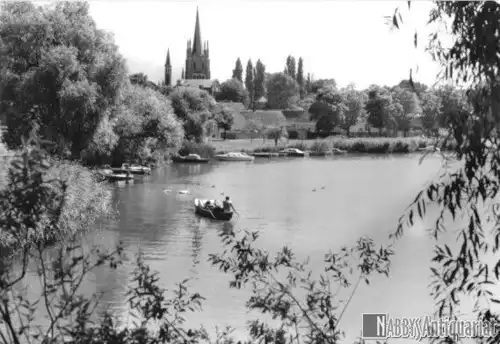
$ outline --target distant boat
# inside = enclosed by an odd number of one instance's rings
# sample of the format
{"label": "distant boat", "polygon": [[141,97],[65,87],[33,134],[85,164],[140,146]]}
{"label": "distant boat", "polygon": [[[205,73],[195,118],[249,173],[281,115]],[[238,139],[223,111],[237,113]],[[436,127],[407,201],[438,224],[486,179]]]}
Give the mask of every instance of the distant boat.
{"label": "distant boat", "polygon": [[197,154],[190,154],[187,156],[174,156],[172,159],[173,162],[178,163],[207,163],[211,160],[207,158],[202,158]]}
{"label": "distant boat", "polygon": [[247,155],[247,154],[236,152],[233,152],[225,154],[220,154],[215,156],[216,159],[222,161],[251,161],[255,160],[255,157]]}
{"label": "distant boat", "polygon": [[133,164],[124,163],[120,168],[112,168],[112,170],[116,173],[125,173],[129,172],[133,174],[137,174],[142,175],[151,173],[151,168],[149,167]]}
{"label": "distant boat", "polygon": [[103,177],[109,181],[119,181],[130,180],[134,178],[132,174],[120,173],[116,173],[111,169],[104,169],[100,171],[100,173]]}
{"label": "distant boat", "polygon": [[150,174],[151,172],[151,168],[146,166],[142,166],[137,164],[130,164],[132,165],[127,164],[123,164],[122,167],[124,169],[130,169],[130,172],[134,174]]}
{"label": "distant boat", "polygon": [[[195,200],[194,198],[195,213],[201,216],[218,220],[224,221],[228,221],[232,219],[233,212],[223,212],[221,208],[208,209],[204,206],[208,200],[204,200],[196,198]],[[214,200],[210,200],[212,204],[216,204]]]}
{"label": "distant boat", "polygon": [[286,156],[297,157],[305,157],[306,155],[306,153],[296,148],[287,148],[283,150],[278,153],[285,154]]}

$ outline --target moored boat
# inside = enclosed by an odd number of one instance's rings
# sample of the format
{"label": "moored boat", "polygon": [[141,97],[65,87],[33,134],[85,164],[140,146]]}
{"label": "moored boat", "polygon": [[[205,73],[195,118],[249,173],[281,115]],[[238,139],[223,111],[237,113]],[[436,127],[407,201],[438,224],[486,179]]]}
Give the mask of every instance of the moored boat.
{"label": "moored boat", "polygon": [[111,181],[119,181],[130,180],[134,178],[132,174],[130,173],[116,173],[111,169],[104,169],[100,171],[100,173],[106,180]]}
{"label": "moored boat", "polygon": [[[233,212],[225,212],[220,208],[208,209],[204,206],[208,200],[204,200],[196,198],[195,200],[194,198],[195,213],[201,216],[218,220],[224,221],[228,221],[232,219]],[[215,200],[210,200],[211,204],[215,204]]]}
{"label": "moored boat", "polygon": [[307,153],[296,148],[287,148],[279,152],[280,153],[286,155],[284,156],[297,157],[304,157],[308,154]]}
{"label": "moored boat", "polygon": [[151,168],[146,166],[142,166],[137,164],[123,164],[121,169],[130,170],[131,173],[136,174],[150,174],[151,172]]}
{"label": "moored boat", "polygon": [[247,155],[247,154],[236,152],[230,152],[232,153],[220,154],[219,154],[214,157],[218,160],[223,161],[252,161],[256,158],[255,157]]}
{"label": "moored boat", "polygon": [[202,158],[197,154],[190,154],[187,156],[174,156],[172,159],[173,162],[178,163],[207,163],[211,160],[207,158]]}

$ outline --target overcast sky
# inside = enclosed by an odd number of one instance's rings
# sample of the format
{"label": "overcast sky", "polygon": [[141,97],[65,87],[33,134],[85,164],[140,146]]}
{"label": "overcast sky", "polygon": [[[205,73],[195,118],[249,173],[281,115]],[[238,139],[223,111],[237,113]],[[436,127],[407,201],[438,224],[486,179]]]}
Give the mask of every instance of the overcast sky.
{"label": "overcast sky", "polygon": [[[438,67],[424,50],[428,29],[425,25],[432,3],[425,1],[413,2],[409,12],[405,1],[239,1],[206,0],[202,1],[111,2],[91,1],[91,13],[99,28],[113,32],[117,43],[128,62],[130,73],[143,72],[154,82],[162,80],[167,49],[170,48],[173,76],[173,80],[179,79],[185,62],[187,41],[193,38],[196,10],[199,7],[202,40],[209,40],[212,77],[223,81],[230,78],[237,57],[241,58],[244,68],[250,57],[254,63],[259,57],[265,65],[267,72],[279,72],[283,70],[286,58],[290,54],[304,59],[305,73],[311,73],[317,78],[334,78],[341,87],[353,82],[358,88],[365,88],[371,84],[392,85],[409,76],[409,69],[419,67],[415,80],[431,84],[435,82]],[[404,23],[401,31],[391,31],[384,17],[392,14],[397,6],[401,6]],[[419,33],[419,48],[415,49],[413,45],[413,35],[416,28]]]}

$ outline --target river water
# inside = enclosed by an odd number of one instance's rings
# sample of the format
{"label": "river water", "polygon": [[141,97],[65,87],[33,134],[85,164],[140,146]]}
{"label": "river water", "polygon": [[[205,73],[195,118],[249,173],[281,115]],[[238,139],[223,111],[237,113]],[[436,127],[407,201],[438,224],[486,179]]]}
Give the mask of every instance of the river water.
{"label": "river water", "polygon": [[[203,324],[207,328],[228,325],[236,327],[239,334],[243,333],[246,322],[255,316],[246,312],[245,302],[250,294],[247,290],[230,290],[227,285],[229,278],[207,262],[208,254],[222,251],[218,230],[260,230],[259,246],[273,252],[287,244],[299,257],[310,257],[313,270],[322,270],[324,254],[345,245],[353,245],[358,237],[368,236],[380,243],[388,243],[387,234],[395,229],[398,219],[402,212],[428,180],[435,177],[441,165],[439,158],[430,156],[420,166],[418,155],[401,156],[355,156],[336,158],[319,158],[266,160],[251,162],[228,162],[203,165],[172,165],[154,170],[151,175],[127,184],[117,184],[114,189],[114,198],[120,214],[118,219],[101,224],[91,239],[95,243],[111,248],[122,240],[127,252],[132,259],[117,270],[102,269],[95,272],[86,285],[87,292],[105,291],[104,303],[116,310],[124,310],[125,294],[130,274],[134,267],[133,255],[140,249],[147,263],[158,272],[162,286],[169,288],[185,278],[192,278],[189,289],[200,293],[206,298],[203,311],[189,315],[188,320],[194,324]],[[433,311],[432,299],[428,296],[429,262],[433,248],[432,241],[426,236],[424,228],[433,224],[430,218],[428,222],[418,222],[397,245],[390,278],[376,277],[369,286],[361,284],[340,324],[346,334],[346,342],[351,343],[361,332],[361,313],[388,313],[392,316],[421,316]],[[235,217],[229,224],[195,216],[193,210],[193,197],[222,199],[222,194],[230,196],[241,217]],[[177,191],[188,189],[191,194],[183,195]]]}
{"label": "river water", "polygon": [[[103,225],[103,229],[94,237],[95,241],[110,247],[122,240],[132,256],[140,248],[148,264],[159,272],[162,286],[169,287],[186,278],[192,278],[191,289],[202,294],[206,299],[203,311],[188,317],[189,321],[210,327],[228,325],[236,327],[239,333],[243,332],[246,321],[254,317],[245,310],[245,302],[249,295],[249,291],[231,290],[227,287],[229,278],[207,263],[208,254],[222,251],[222,247],[217,234],[217,229],[247,229],[260,231],[259,246],[274,253],[286,244],[300,257],[310,257],[313,269],[320,271],[324,254],[345,245],[352,245],[361,236],[368,236],[381,243],[388,243],[387,234],[396,228],[398,218],[404,209],[429,179],[435,177],[441,165],[439,159],[430,157],[420,166],[416,155],[402,156],[367,156],[318,159],[287,159],[246,163],[229,162],[204,165],[172,165],[157,170],[143,180],[117,186],[114,192],[120,215],[119,219]],[[371,286],[362,285],[353,299],[340,325],[346,332],[346,342],[352,342],[361,332],[361,312],[388,313],[394,316],[421,316],[432,311],[432,301],[428,294],[429,259],[432,251],[432,241],[425,236],[424,226],[432,223],[417,223],[398,244],[390,278],[375,278]],[[122,309],[128,278],[133,267],[131,261],[117,271],[100,271],[93,276],[93,286],[96,291],[109,291],[104,300],[115,309]],[[241,217],[236,217],[228,224],[197,217],[193,213],[193,197],[220,198],[229,194]],[[190,195],[178,194],[183,189],[190,190]]]}

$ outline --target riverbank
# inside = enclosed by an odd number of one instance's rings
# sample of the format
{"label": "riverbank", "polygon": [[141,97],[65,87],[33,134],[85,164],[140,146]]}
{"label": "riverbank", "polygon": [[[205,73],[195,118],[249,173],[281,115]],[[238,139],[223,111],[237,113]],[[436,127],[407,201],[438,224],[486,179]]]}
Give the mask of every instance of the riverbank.
{"label": "riverbank", "polygon": [[[0,204],[0,211],[5,214],[17,214],[19,204],[23,204],[22,197],[34,197],[38,203],[30,205],[38,211],[37,216],[49,216],[50,211],[43,208],[40,204],[47,202],[46,198],[53,199],[64,196],[64,202],[59,210],[57,225],[41,225],[30,234],[32,242],[42,242],[49,246],[57,242],[61,242],[77,233],[84,233],[90,229],[98,219],[114,215],[112,207],[112,191],[104,182],[100,182],[95,176],[94,172],[72,161],[65,161],[51,160],[49,166],[44,165],[45,161],[38,159],[36,153],[27,155],[28,161],[23,163],[24,157],[6,154],[4,159],[0,161],[0,195],[9,201]],[[25,244],[23,236],[18,234],[27,227],[16,218],[14,222],[18,227],[12,228],[13,232],[6,230],[0,231],[0,257],[7,256]],[[63,187],[57,183],[46,183],[35,190],[37,197],[19,192],[37,178],[39,173],[44,180],[59,181],[63,182],[67,185]],[[8,176],[9,172],[19,181],[15,184],[9,182]],[[28,176],[24,178],[24,169],[27,163],[31,166]]]}
{"label": "riverbank", "polygon": [[[322,154],[326,155],[336,151],[344,151],[347,153],[365,153],[380,154],[411,153],[436,144],[436,139],[432,138],[410,137],[408,138],[330,138],[322,140],[290,140],[285,144],[279,144],[275,146],[274,141],[268,139],[264,142],[260,139],[248,140],[250,139],[217,141],[211,141],[210,144],[215,150],[215,154],[239,151],[249,154],[265,152],[274,153],[286,148],[295,148],[315,154]],[[456,147],[451,141],[447,146],[441,149],[452,150]]]}

